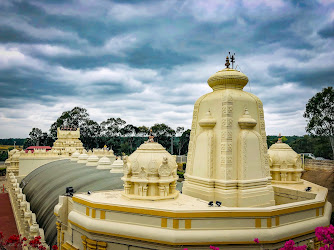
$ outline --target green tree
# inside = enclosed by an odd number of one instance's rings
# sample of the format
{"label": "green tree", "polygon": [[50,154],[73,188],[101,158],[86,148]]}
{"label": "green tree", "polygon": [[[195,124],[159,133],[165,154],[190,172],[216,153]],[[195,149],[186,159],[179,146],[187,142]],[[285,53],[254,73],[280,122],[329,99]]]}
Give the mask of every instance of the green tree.
{"label": "green tree", "polygon": [[86,109],[78,107],[74,107],[72,110],[63,112],[61,116],[51,125],[50,130],[50,135],[54,138],[56,138],[57,134],[57,128],[63,126],[70,126],[82,129],[89,119],[89,115]]}
{"label": "green tree", "polygon": [[129,154],[133,152],[133,143],[135,139],[135,137],[139,131],[139,129],[137,127],[130,124],[129,124],[125,126],[120,130],[122,136],[126,137],[127,139],[127,146],[129,147],[128,149],[124,151],[122,150],[123,153]]}
{"label": "green tree", "polygon": [[306,105],[306,110],[303,116],[308,119],[308,123],[306,129],[307,132],[311,134],[321,136],[329,137],[332,150],[332,154],[334,155],[334,92],[333,87],[324,88],[324,89],[315,95],[310,99]]}
{"label": "green tree", "polygon": [[159,124],[155,124],[155,125],[151,127],[154,137],[155,135],[155,140],[158,142],[168,150],[170,150],[171,144],[171,140],[172,136],[175,136],[175,130],[174,130],[170,127],[167,125],[163,123]]}
{"label": "green tree", "polygon": [[110,118],[105,121],[102,122],[100,126],[101,126],[101,132],[103,136],[111,137],[116,136],[120,136],[121,134],[121,129],[125,126],[126,122],[120,118]]}
{"label": "green tree", "polygon": [[179,142],[179,146],[178,151],[179,155],[183,154],[187,154],[188,150],[188,147],[190,138],[190,134],[191,130],[189,129],[187,129],[187,130],[183,132],[180,138]]}

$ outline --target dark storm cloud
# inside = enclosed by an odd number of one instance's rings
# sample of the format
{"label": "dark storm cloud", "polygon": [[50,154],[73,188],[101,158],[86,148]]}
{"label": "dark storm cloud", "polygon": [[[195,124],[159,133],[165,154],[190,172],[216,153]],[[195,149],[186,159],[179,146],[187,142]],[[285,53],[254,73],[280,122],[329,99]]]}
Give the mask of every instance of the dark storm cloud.
{"label": "dark storm cloud", "polygon": [[331,23],[326,25],[321,29],[320,29],[318,33],[321,37],[326,38],[334,38],[334,21]]}
{"label": "dark storm cloud", "polygon": [[[269,67],[269,71],[272,76],[281,78],[284,82],[295,82],[301,85],[306,86],[316,86],[320,88],[328,86],[334,86],[334,71],[331,65],[327,68],[316,68],[318,67],[311,68],[299,69],[293,68],[289,68],[282,66],[275,66]],[[326,66],[325,64],[324,62],[324,66]]]}
{"label": "dark storm cloud", "polygon": [[[0,6],[0,112],[10,120],[0,120],[0,131],[12,131],[9,126],[15,123],[23,138],[29,132],[26,124],[33,126],[36,119],[40,121],[40,126],[46,130],[58,114],[75,106],[86,107],[98,122],[117,115],[129,120],[138,125],[164,122],[178,126],[190,127],[193,104],[198,97],[211,90],[206,83],[208,77],[224,67],[226,52],[236,52],[238,65],[251,80],[244,90],[258,94],[270,114],[266,115],[269,133],[275,133],[281,124],[279,116],[290,119],[287,124],[298,129],[290,133],[303,134],[305,125],[303,117],[297,117],[303,111],[306,101],[324,86],[333,84],[334,44],[329,42],[334,36],[334,2],[324,0],[296,1],[245,1],[192,0],[178,1],[108,1],[104,0],[94,1],[36,1],[10,1],[2,0]],[[16,115],[25,107],[25,116]],[[281,93],[288,97],[282,105]],[[36,117],[35,109],[39,110],[40,118]],[[150,111],[150,119],[146,118]]]}

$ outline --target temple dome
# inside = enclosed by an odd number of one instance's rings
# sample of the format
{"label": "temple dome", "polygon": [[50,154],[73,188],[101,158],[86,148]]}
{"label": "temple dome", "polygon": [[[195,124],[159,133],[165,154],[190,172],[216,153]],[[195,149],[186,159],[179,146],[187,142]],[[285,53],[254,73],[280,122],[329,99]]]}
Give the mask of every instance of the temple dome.
{"label": "temple dome", "polygon": [[268,150],[270,170],[274,182],[296,183],[301,182],[300,178],[303,171],[302,164],[301,156],[294,151],[288,144],[282,143],[280,139],[279,141],[271,146]]}
{"label": "temple dome", "polygon": [[80,153],[77,151],[73,153],[71,157],[71,161],[78,161],[78,157],[80,156]]}
{"label": "temple dome", "polygon": [[97,168],[98,169],[111,169],[111,162],[109,158],[105,156],[104,156],[98,161]]}
{"label": "temple dome", "polygon": [[148,199],[155,200],[173,198],[177,197],[178,193],[175,188],[178,177],[177,174],[177,164],[175,158],[165,150],[165,149],[161,144],[154,142],[146,142],[139,147],[135,152],[128,157],[124,157],[123,162],[124,176],[122,179],[125,187],[124,196],[136,199]]}
{"label": "temple dome", "polygon": [[238,71],[234,69],[226,68],[224,69],[219,71],[214,74],[209,78],[207,82],[210,87],[214,90],[225,89],[243,89],[246,85],[248,82],[248,77],[244,74],[239,71]]}
{"label": "temple dome", "polygon": [[80,156],[78,158],[78,163],[86,163],[89,156],[84,152],[85,153],[80,154]]}
{"label": "temple dome", "polygon": [[97,166],[98,164],[99,159],[98,156],[97,156],[93,154],[89,156],[87,160],[86,166]]}

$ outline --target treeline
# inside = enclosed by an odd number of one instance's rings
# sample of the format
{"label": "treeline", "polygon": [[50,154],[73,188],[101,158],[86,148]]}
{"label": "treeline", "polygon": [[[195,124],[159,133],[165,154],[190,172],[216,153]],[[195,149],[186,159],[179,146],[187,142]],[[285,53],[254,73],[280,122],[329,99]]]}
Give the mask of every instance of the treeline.
{"label": "treeline", "polygon": [[[117,156],[123,153],[129,155],[147,139],[151,129],[156,141],[163,145],[170,153],[183,155],[187,154],[190,135],[190,129],[186,130],[182,127],[179,127],[175,130],[169,126],[163,123],[159,124],[155,124],[151,127],[141,126],[138,127],[128,123],[120,118],[110,118],[100,123],[92,120],[85,108],[76,107],[71,110],[63,112],[61,116],[52,124],[48,132],[44,132],[38,128],[33,128],[29,134],[29,138],[25,139],[0,139],[0,145],[13,145],[15,140],[17,145],[23,145],[24,148],[35,145],[44,146],[52,146],[57,137],[57,127],[65,126],[68,127],[80,127],[80,139],[86,149],[101,148],[105,145],[112,148]],[[307,135],[303,136],[283,136],[282,141],[288,144],[298,153],[312,153],[317,157],[322,157],[326,159],[333,159],[333,155],[329,138],[324,136],[312,136]],[[277,142],[278,136],[267,136],[267,141],[268,147]],[[6,158],[4,154],[2,158]]]}
{"label": "treeline", "polygon": [[44,146],[52,146],[57,137],[57,127],[65,127],[80,128],[80,139],[86,149],[101,148],[105,145],[108,147],[113,149],[116,155],[120,155],[123,153],[130,154],[147,139],[151,129],[156,141],[163,145],[168,151],[174,154],[184,154],[187,152],[190,134],[190,130],[186,130],[182,127],[179,127],[175,130],[169,126],[163,123],[153,125],[152,127],[140,126],[138,127],[128,123],[120,118],[110,118],[105,121],[98,123],[91,119],[86,109],[78,107],[76,107],[71,110],[63,112],[61,116],[52,124],[48,132],[44,132],[38,128],[33,128],[29,135],[30,137],[24,141],[24,148],[35,145]]}
{"label": "treeline", "polygon": [[7,139],[0,139],[0,145],[14,145],[14,143],[15,141],[15,145],[21,146],[25,144],[24,143],[26,139],[18,138],[11,138]]}

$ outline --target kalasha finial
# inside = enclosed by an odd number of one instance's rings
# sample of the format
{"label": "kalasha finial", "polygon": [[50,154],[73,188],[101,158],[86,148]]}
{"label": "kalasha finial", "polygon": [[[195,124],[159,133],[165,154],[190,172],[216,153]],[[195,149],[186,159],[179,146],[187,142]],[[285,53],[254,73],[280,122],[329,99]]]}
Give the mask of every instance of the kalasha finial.
{"label": "kalasha finial", "polygon": [[151,128],[150,130],[148,142],[154,142],[154,138],[153,133]]}
{"label": "kalasha finial", "polygon": [[229,57],[227,55],[226,59],[226,63],[225,64],[226,68],[229,68],[230,64],[229,61]]}
{"label": "kalasha finial", "polygon": [[280,132],[278,138],[279,136],[278,140],[278,143],[282,143],[282,139],[281,134]]}
{"label": "kalasha finial", "polygon": [[233,66],[235,62],[235,53],[231,54],[229,51],[230,62],[231,60],[232,66],[232,70],[234,67]]}

